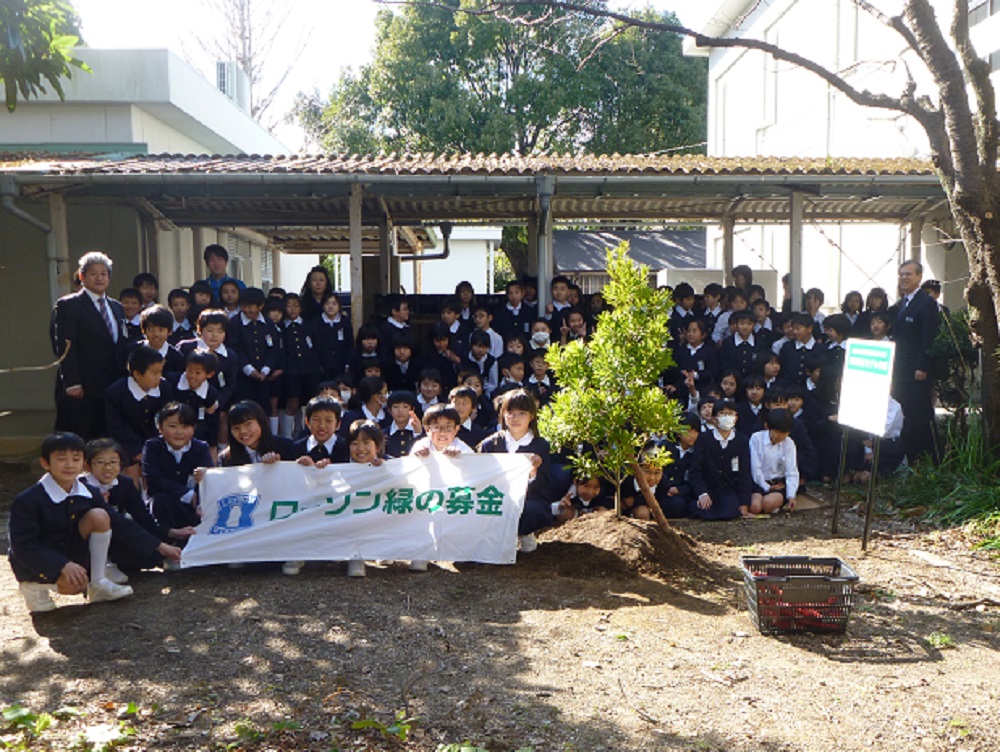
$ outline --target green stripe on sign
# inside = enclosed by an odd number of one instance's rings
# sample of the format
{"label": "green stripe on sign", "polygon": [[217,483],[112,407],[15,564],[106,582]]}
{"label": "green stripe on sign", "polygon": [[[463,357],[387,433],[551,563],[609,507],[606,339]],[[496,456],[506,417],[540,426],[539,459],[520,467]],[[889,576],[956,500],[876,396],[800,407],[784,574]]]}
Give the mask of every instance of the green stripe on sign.
{"label": "green stripe on sign", "polygon": [[877,347],[855,346],[850,352],[847,362],[847,369],[870,373],[884,375],[889,373],[891,360],[889,350]]}

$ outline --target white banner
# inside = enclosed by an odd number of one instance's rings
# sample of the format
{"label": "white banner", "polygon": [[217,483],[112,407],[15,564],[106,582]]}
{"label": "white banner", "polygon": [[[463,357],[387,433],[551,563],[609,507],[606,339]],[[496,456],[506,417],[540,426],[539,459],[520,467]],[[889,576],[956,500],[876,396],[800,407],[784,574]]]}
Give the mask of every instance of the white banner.
{"label": "white banner", "polygon": [[378,467],[353,464],[334,464],[322,469],[285,462],[208,470],[200,488],[203,520],[183,551],[182,566],[189,567],[235,562],[365,559],[463,561],[511,565],[516,559],[517,528],[531,467],[528,454],[485,454],[480,455],[412,457],[390,460]]}

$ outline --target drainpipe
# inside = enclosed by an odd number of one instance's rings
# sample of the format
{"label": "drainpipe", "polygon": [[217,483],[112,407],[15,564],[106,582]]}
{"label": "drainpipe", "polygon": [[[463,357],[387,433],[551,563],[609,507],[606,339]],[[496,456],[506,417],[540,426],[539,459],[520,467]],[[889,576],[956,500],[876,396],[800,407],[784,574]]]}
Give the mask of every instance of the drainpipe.
{"label": "drainpipe", "polygon": [[453,224],[450,222],[442,222],[440,225],[440,230],[444,243],[444,247],[442,252],[435,254],[428,254],[414,255],[412,260],[416,263],[431,260],[443,260],[449,258],[450,254],[450,245],[449,240],[452,232]]}
{"label": "drainpipe", "polygon": [[6,212],[45,233],[46,239],[46,251],[51,303],[55,304],[61,296],[58,280],[58,258],[54,234],[51,227],[28,213],[15,206],[15,199],[19,194],[14,178],[8,175],[0,177],[0,205]]}

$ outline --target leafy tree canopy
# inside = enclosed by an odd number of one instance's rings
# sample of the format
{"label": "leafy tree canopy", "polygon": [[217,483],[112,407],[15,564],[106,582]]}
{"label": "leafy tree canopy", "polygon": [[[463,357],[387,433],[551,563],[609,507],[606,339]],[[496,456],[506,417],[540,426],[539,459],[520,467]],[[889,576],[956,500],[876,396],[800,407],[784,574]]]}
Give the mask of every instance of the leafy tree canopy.
{"label": "leafy tree canopy", "polygon": [[[674,434],[678,426],[677,406],[657,384],[660,374],[673,363],[669,346],[669,319],[672,303],[669,291],[652,289],[648,283],[649,268],[635,264],[628,258],[628,244],[608,251],[609,284],[602,291],[611,308],[600,315],[594,335],[589,342],[576,340],[563,347],[556,345],[549,350],[548,359],[562,388],[539,416],[540,430],[555,449],[576,448],[573,467],[584,474],[600,476],[619,486],[626,475],[634,471],[644,447],[655,437]],[[654,453],[643,459],[661,465],[667,461],[665,455]]]}
{"label": "leafy tree canopy", "polygon": [[[377,43],[373,60],[358,71],[345,70],[326,100],[315,95],[299,95],[295,116],[318,146],[334,151],[356,153],[433,151],[494,152],[585,151],[595,153],[643,153],[683,147],[699,152],[705,136],[706,61],[681,56],[681,36],[647,33],[641,28],[618,28],[575,12],[528,7],[516,24],[495,16],[455,12],[460,8],[476,8],[480,0],[449,0],[436,6],[409,4],[398,11],[384,10],[377,17]],[[673,15],[646,10],[636,16],[675,23]],[[600,8],[604,0],[587,0]]]}
{"label": "leafy tree canopy", "polygon": [[27,99],[47,91],[47,84],[63,99],[64,94],[60,78],[71,78],[72,67],[88,71],[88,67],[71,53],[80,42],[78,22],[74,9],[68,0],[1,0],[0,5],[0,79],[3,83],[7,109],[12,112],[16,109],[18,98]]}

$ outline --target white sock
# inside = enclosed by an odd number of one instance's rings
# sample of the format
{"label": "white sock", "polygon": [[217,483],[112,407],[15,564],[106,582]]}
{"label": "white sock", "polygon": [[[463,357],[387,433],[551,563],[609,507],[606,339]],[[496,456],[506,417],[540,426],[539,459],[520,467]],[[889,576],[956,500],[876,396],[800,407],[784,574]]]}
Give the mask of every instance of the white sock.
{"label": "white sock", "polygon": [[285,414],[280,415],[280,427],[281,435],[290,439],[293,435],[294,425],[294,416]]}
{"label": "white sock", "polygon": [[278,435],[279,431],[279,419],[276,415],[275,417],[269,417],[269,425],[272,435]]}
{"label": "white sock", "polygon": [[108,552],[112,536],[111,530],[103,532],[92,532],[89,537],[88,541],[91,564],[91,583],[105,578],[105,571],[108,559]]}

